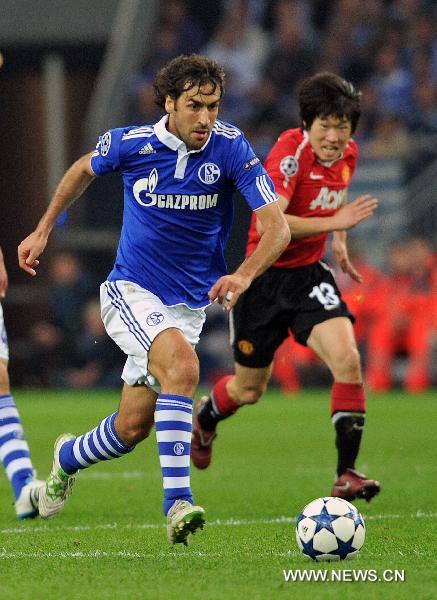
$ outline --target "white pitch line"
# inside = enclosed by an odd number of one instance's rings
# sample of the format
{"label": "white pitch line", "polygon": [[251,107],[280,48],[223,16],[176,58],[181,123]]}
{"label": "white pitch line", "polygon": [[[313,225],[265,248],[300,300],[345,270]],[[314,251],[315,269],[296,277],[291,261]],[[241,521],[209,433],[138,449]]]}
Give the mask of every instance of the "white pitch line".
{"label": "white pitch line", "polygon": [[[9,552],[4,548],[0,548],[0,560],[5,559],[26,559],[31,558],[40,560],[43,559],[82,559],[123,558],[158,559],[171,558],[172,560],[176,558],[187,558],[191,560],[197,557],[221,558],[225,556],[225,553],[219,552],[207,552],[195,551],[183,552],[173,551],[153,553],[133,552],[123,550],[110,552],[99,550],[89,551],[85,552],[79,551],[46,552],[42,551],[38,552]],[[269,551],[253,553],[254,552],[247,553],[251,557],[256,556],[260,557],[264,556],[273,557],[271,556],[281,557],[300,556],[300,551],[295,551],[273,552]],[[233,552],[241,557],[242,553],[237,550]],[[226,556],[229,556],[229,552],[226,552]]]}
{"label": "white pitch line", "polygon": [[87,471],[84,475],[85,479],[96,480],[103,480],[124,479],[128,480],[135,479],[139,479],[150,478],[157,479],[162,477],[160,470],[148,471],[130,471],[114,472],[114,473],[102,471],[92,470],[94,471]]}
{"label": "white pitch line", "polygon": [[[87,480],[104,481],[115,480],[120,479],[124,480],[139,479],[158,479],[162,476],[159,469],[147,470],[118,471],[114,472],[94,469],[90,470],[84,470],[83,478]],[[296,476],[317,475],[332,473],[332,468],[328,467],[324,468],[316,467],[308,467],[296,466],[292,471]],[[412,466],[416,472],[425,472],[435,470],[437,469],[437,467],[433,465],[423,465],[419,466]],[[370,470],[370,466],[369,468],[363,468],[364,471]],[[384,471],[383,467],[378,469]]]}
{"label": "white pitch line", "polygon": [[[44,525],[33,527],[27,527],[24,523],[22,527],[6,528],[0,530],[0,534],[10,535],[11,534],[30,534],[61,531],[67,531],[78,532],[85,531],[127,529],[135,530],[154,529],[160,529],[167,526],[164,524],[154,523],[122,524],[113,523],[94,525],[54,526]],[[213,521],[207,521],[207,526],[238,526],[261,525],[291,524],[296,522],[296,517],[281,516],[274,518],[250,519],[217,519]],[[414,514],[407,515],[397,514],[362,515],[365,521],[378,521],[402,519],[408,518],[413,519],[433,519],[437,518],[437,513],[433,512],[424,512],[419,510]]]}
{"label": "white pitch line", "polygon": [[[240,559],[243,557],[260,557],[297,558],[303,556],[299,550],[288,550],[280,552],[273,552],[269,550],[258,552],[249,551],[245,553],[238,549],[224,552],[205,552],[192,550],[180,552],[176,550],[163,551],[155,553],[134,552],[123,550],[109,552],[101,550],[87,551],[88,552],[79,551],[43,552],[45,551],[33,552],[10,552],[4,548],[0,548],[0,560],[15,559],[36,559],[40,560],[45,559],[94,559],[115,558],[119,559],[127,558],[150,559],[154,560],[158,559],[187,559],[191,560],[194,558],[221,558],[236,555]],[[382,553],[370,551],[366,551],[366,555],[370,557],[383,557]],[[414,553],[419,556],[425,556],[426,553],[415,550]],[[306,562],[309,566],[310,561]]]}

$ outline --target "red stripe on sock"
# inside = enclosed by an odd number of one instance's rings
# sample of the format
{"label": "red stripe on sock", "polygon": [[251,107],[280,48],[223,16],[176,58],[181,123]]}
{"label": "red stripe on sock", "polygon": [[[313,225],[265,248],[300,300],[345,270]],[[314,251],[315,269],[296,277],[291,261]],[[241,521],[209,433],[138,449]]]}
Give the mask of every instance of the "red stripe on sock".
{"label": "red stripe on sock", "polygon": [[365,412],[366,408],[366,400],[363,385],[361,384],[354,384],[334,382],[332,387],[331,398],[331,415],[338,411],[351,412]]}
{"label": "red stripe on sock", "polygon": [[229,380],[235,376],[230,375],[222,378],[215,384],[212,391],[214,399],[215,404],[217,408],[222,415],[229,415],[235,412],[239,408],[238,404],[234,402],[227,392],[226,385]]}

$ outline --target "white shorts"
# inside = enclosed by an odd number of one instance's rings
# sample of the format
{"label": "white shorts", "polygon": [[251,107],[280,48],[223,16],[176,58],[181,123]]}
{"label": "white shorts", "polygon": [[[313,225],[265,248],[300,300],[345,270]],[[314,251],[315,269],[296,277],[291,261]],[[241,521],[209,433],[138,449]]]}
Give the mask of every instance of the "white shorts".
{"label": "white shorts", "polygon": [[165,306],[158,297],[151,292],[134,283],[127,281],[105,281],[100,288],[101,312],[102,319],[107,332],[110,336],[128,357],[122,373],[122,378],[129,386],[142,382],[159,394],[160,390],[160,384],[148,370],[148,353],[152,343],[159,333],[169,328],[176,328],[181,330],[187,340],[193,347],[197,344],[206,317],[204,309],[191,309],[183,304],[172,306]]}
{"label": "white shorts", "polygon": [[4,322],[3,311],[1,304],[0,305],[0,359],[5,360],[9,360],[9,352],[8,341]]}

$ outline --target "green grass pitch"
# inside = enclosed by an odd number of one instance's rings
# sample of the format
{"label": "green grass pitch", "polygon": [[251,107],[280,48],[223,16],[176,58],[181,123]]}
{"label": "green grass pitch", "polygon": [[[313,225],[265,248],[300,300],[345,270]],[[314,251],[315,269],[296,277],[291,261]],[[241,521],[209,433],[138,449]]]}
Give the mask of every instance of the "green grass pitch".
{"label": "green grass pitch", "polygon": [[[336,458],[329,416],[329,391],[318,390],[287,397],[271,391],[260,404],[243,410],[221,426],[215,446],[212,468],[202,472],[192,469],[192,485],[196,500],[208,511],[205,529],[194,536],[189,547],[168,546],[162,511],[162,484],[154,436],[142,443],[131,455],[95,466],[81,473],[64,512],[51,521],[16,522],[12,504],[12,495],[3,470],[0,475],[0,596],[1,600],[110,599],[218,599],[335,598],[431,599],[436,597],[437,476],[435,427],[437,403],[436,392],[414,397],[401,392],[369,397],[367,426],[357,467],[382,482],[382,494],[370,503],[355,502],[365,518],[367,533],[363,550],[355,560],[319,565],[300,556],[294,538],[294,520],[307,501],[330,493]],[[39,477],[45,477],[51,464],[53,441],[60,432],[84,433],[117,407],[118,393],[108,392],[19,391],[15,395]],[[283,571],[375,570],[380,578],[385,570],[405,570],[405,582],[286,582]]]}

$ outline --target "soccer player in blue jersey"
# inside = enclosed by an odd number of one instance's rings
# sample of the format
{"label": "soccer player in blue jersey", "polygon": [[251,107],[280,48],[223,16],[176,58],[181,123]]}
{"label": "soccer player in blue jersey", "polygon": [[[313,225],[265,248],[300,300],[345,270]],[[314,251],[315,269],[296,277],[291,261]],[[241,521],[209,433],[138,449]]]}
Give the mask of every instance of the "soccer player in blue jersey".
{"label": "soccer player in blue jersey", "polygon": [[[157,102],[165,111],[165,116],[153,125],[112,129],[101,137],[94,152],[85,155],[70,167],[61,181],[48,208],[35,229],[19,246],[19,264],[29,274],[34,275],[51,230],[60,214],[80,195],[96,176],[119,170],[124,182],[124,210],[122,231],[114,267],[101,288],[101,313],[107,332],[128,356],[122,375],[124,385],[118,410],[84,435],[62,434],[55,443],[53,468],[40,495],[39,508],[42,517],[51,517],[62,509],[78,471],[98,462],[127,454],[148,435],[155,421],[164,488],[164,512],[167,516],[169,543],[186,543],[190,533],[203,526],[205,511],[194,503],[190,485],[190,448],[192,424],[192,399],[199,377],[198,360],[194,351],[205,319],[205,307],[217,300],[229,311],[243,292],[280,254],[289,242],[290,234],[284,217],[278,206],[273,184],[240,130],[216,119],[224,88],[224,72],[216,62],[199,55],[177,57],[159,72],[154,85]],[[233,192],[240,191],[263,225],[264,233],[256,251],[232,274],[227,275],[223,253],[230,231],[233,215]]]}
{"label": "soccer player in blue jersey", "polygon": [[[9,351],[8,342],[3,316],[3,310],[0,303],[0,457],[15,497],[15,511],[18,519],[32,518],[38,516],[38,498],[43,482],[35,479],[33,466],[31,461],[29,448],[25,438],[18,411],[11,393],[8,370]],[[8,286],[8,277],[1,247],[0,249],[0,298],[5,298]]]}

